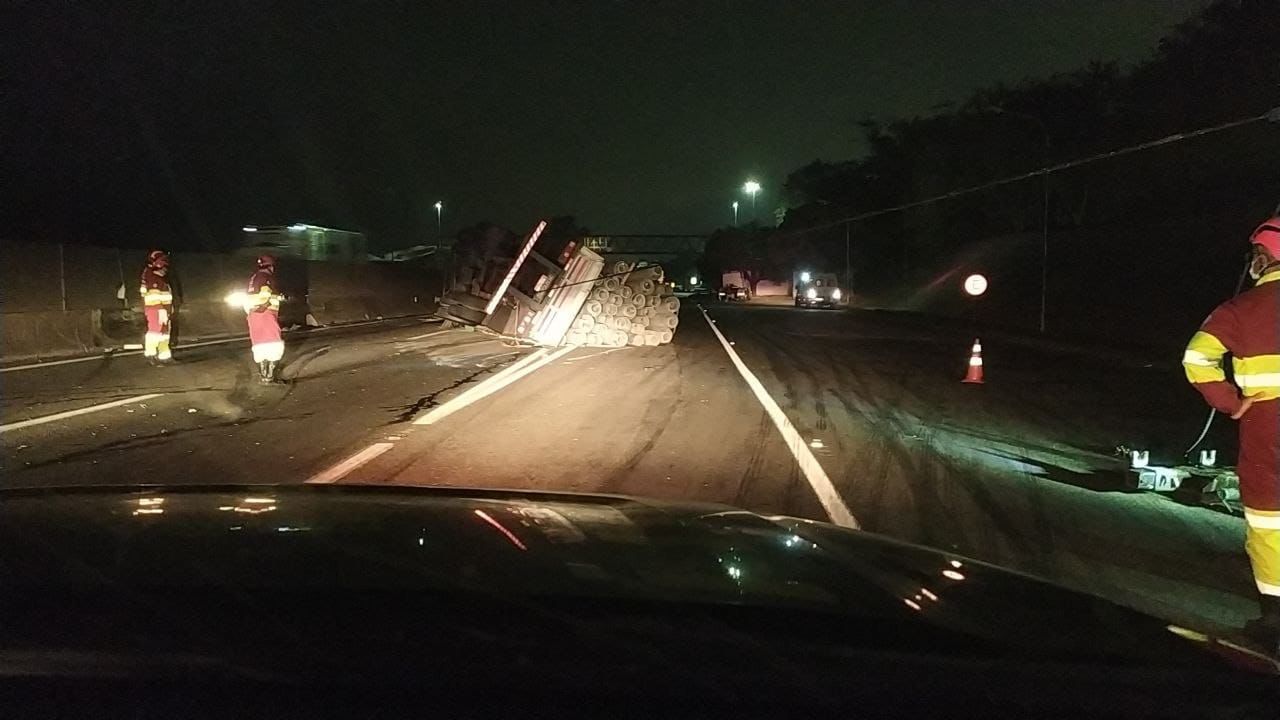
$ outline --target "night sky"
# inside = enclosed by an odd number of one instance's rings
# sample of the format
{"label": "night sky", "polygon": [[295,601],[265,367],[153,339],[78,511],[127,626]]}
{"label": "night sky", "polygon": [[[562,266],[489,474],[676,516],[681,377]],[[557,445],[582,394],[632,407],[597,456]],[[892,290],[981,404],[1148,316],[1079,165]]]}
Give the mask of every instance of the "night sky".
{"label": "night sky", "polygon": [[704,232],[731,219],[730,203],[748,175],[761,180],[760,216],[768,216],[786,173],[814,159],[843,160],[860,153],[858,119],[922,115],[981,86],[1074,69],[1094,59],[1131,63],[1147,57],[1161,35],[1204,5],[1203,0],[975,0],[827,2],[431,2],[237,3],[28,3],[4,32],[1,79],[4,96],[0,209],[7,237],[135,245],[162,242],[170,247],[213,247],[234,241],[241,225],[300,221],[365,230],[380,248],[413,245],[435,234],[435,200],[445,201],[445,232],[485,219],[522,230],[541,215],[572,215],[595,232]]}

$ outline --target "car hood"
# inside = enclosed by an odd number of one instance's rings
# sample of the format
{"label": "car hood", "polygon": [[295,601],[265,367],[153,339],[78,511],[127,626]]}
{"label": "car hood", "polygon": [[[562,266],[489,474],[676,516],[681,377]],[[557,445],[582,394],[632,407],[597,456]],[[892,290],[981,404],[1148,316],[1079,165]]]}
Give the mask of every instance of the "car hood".
{"label": "car hood", "polygon": [[1195,635],[1115,605],[969,559],[821,523],[785,517],[765,517],[726,506],[663,502],[625,497],[355,486],[259,486],[7,491],[0,493],[0,597],[74,590],[105,601],[133,602],[144,590],[162,593],[198,588],[210,594],[265,591],[325,593],[404,592],[545,600],[574,598],[677,606],[734,606],[819,615],[971,638],[986,648],[1043,655],[1103,657],[1163,664],[1220,663],[1187,637]]}

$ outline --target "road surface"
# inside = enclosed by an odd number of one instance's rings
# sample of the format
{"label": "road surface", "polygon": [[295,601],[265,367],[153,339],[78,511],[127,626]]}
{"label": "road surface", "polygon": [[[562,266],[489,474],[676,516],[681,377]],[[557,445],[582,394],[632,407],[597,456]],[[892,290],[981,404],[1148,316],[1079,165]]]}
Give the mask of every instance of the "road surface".
{"label": "road surface", "polygon": [[[149,368],[136,355],[0,373],[3,391],[0,473],[4,486],[133,483],[247,483],[342,482],[601,492],[731,504],[759,512],[856,523],[864,529],[965,554],[1046,577],[1176,621],[1235,628],[1255,612],[1240,520],[1220,512],[1122,489],[1124,463],[1116,445],[1180,447],[1193,440],[1205,415],[1174,364],[1119,360],[1105,353],[1069,353],[1007,335],[984,338],[987,384],[961,385],[973,331],[957,325],[907,315],[732,305],[685,305],[674,344],[654,348],[533,350],[473,330],[446,330],[416,318],[291,337],[284,386],[258,386],[243,341],[176,351],[177,368]],[[1224,443],[1232,428],[1222,421],[1210,441]]]}

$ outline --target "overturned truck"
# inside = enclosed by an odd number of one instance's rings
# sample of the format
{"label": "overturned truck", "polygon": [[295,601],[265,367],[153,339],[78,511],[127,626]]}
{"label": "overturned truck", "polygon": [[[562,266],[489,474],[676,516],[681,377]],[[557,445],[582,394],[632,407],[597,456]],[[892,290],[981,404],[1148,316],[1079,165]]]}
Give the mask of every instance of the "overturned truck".
{"label": "overturned truck", "polygon": [[546,346],[575,345],[603,347],[654,346],[671,342],[678,323],[679,299],[674,296],[660,266],[617,262],[606,268],[605,260],[575,237],[558,232],[543,220],[520,243],[487,242],[478,252],[469,248],[464,269],[441,299],[437,314],[450,324],[485,327],[502,334]]}

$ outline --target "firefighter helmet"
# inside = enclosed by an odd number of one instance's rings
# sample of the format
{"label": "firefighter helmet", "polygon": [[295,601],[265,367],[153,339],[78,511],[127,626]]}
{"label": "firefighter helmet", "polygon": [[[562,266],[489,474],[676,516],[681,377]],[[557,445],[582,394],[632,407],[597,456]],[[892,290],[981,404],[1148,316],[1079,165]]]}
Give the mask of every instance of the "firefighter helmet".
{"label": "firefighter helmet", "polygon": [[1269,218],[1252,233],[1250,240],[1251,244],[1261,246],[1267,250],[1273,259],[1280,260],[1280,216]]}
{"label": "firefighter helmet", "polygon": [[163,268],[169,266],[169,259],[167,253],[162,250],[152,250],[147,257],[147,264],[152,267],[157,268]]}
{"label": "firefighter helmet", "polygon": [[257,258],[257,266],[260,268],[274,268],[276,261],[273,256],[264,254]]}

